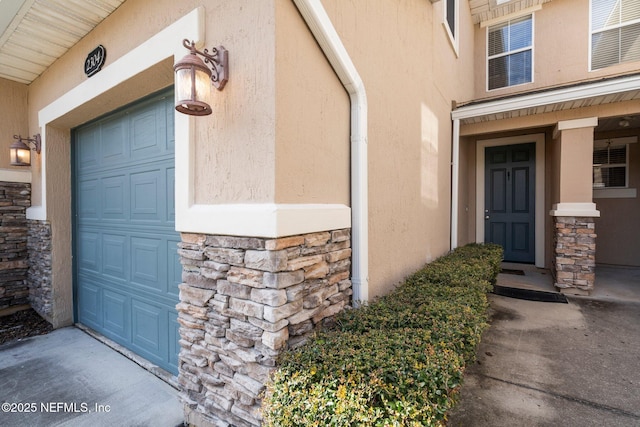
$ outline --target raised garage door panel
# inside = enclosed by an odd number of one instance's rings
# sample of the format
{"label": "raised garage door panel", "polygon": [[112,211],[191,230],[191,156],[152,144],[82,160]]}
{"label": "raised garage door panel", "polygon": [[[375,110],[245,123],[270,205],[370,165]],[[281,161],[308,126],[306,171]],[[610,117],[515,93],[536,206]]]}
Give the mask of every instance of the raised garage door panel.
{"label": "raised garage door panel", "polygon": [[79,321],[173,373],[177,373],[178,329],[176,306],[181,273],[177,248],[180,236],[175,232],[174,183],[173,93],[168,91],[74,130],[76,218],[75,232],[77,281],[76,286],[77,316]]}

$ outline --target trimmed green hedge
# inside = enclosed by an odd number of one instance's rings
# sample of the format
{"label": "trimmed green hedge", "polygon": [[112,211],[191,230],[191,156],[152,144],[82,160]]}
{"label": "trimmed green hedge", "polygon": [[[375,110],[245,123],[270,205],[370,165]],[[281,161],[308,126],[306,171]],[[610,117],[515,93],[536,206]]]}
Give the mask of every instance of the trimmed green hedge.
{"label": "trimmed green hedge", "polygon": [[487,325],[487,295],[500,269],[502,250],[501,246],[470,244],[434,261],[409,277],[391,293],[357,309],[347,310],[339,315],[334,329],[318,333],[298,350],[284,353],[263,401],[264,426],[336,426],[355,425],[378,426],[443,426],[446,419],[446,413],[454,404],[462,379],[465,364],[473,360],[482,332]]}

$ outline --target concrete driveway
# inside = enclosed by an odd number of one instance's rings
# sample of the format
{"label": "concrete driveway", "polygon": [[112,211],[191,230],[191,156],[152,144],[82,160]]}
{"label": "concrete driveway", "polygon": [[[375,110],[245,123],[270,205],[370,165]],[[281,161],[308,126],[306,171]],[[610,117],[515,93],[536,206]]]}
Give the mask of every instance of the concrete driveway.
{"label": "concrete driveway", "polygon": [[[477,362],[468,368],[458,405],[450,417],[448,426],[561,426],[565,427],[606,426],[640,426],[640,279],[640,270],[601,272],[604,279],[610,273],[610,283],[596,283],[596,291],[592,297],[568,297],[569,304],[536,302],[491,295],[490,299],[493,312],[493,320],[480,345]],[[500,274],[499,285],[533,288],[550,286],[548,271],[526,271],[529,276],[539,275],[531,282],[522,284],[529,278]]]}
{"label": "concrete driveway", "polygon": [[183,424],[183,413],[174,388],[123,356],[77,328],[69,327],[53,331],[47,335],[34,337],[0,346],[0,426],[143,426],[174,427]]}

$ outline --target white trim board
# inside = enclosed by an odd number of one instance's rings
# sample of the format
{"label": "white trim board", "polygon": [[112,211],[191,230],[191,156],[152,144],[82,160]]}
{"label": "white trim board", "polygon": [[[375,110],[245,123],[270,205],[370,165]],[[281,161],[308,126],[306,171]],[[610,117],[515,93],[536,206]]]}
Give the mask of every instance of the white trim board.
{"label": "white trim board", "polygon": [[0,171],[0,181],[3,182],[29,183],[31,184],[32,174],[30,169],[21,169],[23,170],[15,169],[8,169],[2,168]]}
{"label": "white trim board", "polygon": [[545,268],[544,252],[545,248],[545,235],[544,231],[545,211],[545,134],[533,134],[520,136],[483,140],[478,140],[476,144],[476,243],[484,242],[485,237],[484,232],[484,219],[485,215],[484,211],[485,201],[485,148],[489,147],[529,143],[535,143],[535,149],[536,155],[535,162],[536,166],[535,213],[535,263],[536,267]]}

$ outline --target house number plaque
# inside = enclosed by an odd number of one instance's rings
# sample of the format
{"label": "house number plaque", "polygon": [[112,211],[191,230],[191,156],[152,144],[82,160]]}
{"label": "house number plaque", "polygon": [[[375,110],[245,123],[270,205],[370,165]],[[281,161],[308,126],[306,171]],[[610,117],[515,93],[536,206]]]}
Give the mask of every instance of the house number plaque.
{"label": "house number plaque", "polygon": [[90,77],[99,71],[100,71],[105,61],[106,55],[106,49],[101,45],[97,47],[89,53],[85,61],[84,70],[87,77]]}

